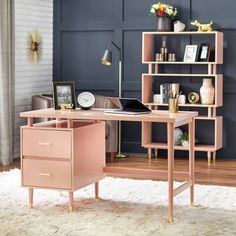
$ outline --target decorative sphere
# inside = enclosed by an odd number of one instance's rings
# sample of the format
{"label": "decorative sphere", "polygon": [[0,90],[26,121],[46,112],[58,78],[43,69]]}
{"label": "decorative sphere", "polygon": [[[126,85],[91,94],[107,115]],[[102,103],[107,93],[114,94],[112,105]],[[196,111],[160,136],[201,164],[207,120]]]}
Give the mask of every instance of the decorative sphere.
{"label": "decorative sphere", "polygon": [[175,145],[179,145],[180,144],[179,140],[182,135],[183,135],[183,131],[179,128],[175,128],[174,131],[174,143]]}

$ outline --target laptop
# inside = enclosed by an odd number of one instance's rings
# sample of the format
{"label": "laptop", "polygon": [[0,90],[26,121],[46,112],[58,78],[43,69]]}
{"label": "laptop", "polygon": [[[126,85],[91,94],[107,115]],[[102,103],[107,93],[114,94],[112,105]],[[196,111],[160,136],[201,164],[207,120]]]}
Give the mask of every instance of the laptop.
{"label": "laptop", "polygon": [[109,100],[118,107],[117,109],[113,109],[105,110],[104,113],[120,114],[135,115],[150,113],[152,111],[141,102],[138,99],[134,98],[122,98],[108,97]]}

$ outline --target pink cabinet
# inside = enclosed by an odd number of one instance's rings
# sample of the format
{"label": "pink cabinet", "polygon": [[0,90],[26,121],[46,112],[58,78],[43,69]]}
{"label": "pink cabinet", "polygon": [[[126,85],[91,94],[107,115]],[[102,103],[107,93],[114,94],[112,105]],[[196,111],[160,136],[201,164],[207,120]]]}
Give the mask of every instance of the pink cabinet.
{"label": "pink cabinet", "polygon": [[67,128],[67,121],[52,121],[35,124],[33,127],[27,126],[21,127],[21,154],[22,176],[22,186],[29,188],[29,206],[33,206],[33,188],[47,188],[51,189],[64,190],[69,192],[69,209],[72,210],[73,202],[73,192],[90,184],[95,183],[96,189],[96,196],[98,191],[98,181],[104,178],[103,169],[105,165],[105,126],[104,122],[96,122],[74,121],[69,125],[73,128]]}

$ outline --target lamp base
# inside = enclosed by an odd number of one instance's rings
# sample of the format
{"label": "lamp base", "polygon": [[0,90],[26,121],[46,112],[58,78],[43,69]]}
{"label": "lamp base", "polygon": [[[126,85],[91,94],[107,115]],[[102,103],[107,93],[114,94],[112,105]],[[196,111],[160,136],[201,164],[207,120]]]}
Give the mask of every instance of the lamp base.
{"label": "lamp base", "polygon": [[116,156],[117,159],[127,158],[129,156],[121,153],[117,153]]}

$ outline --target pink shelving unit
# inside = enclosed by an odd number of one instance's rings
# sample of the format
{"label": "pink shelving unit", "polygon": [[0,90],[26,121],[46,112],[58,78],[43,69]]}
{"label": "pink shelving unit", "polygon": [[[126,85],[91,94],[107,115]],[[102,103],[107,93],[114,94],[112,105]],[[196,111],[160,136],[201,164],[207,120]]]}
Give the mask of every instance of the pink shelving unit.
{"label": "pink shelving unit", "polygon": [[[143,32],[142,37],[142,63],[149,65],[148,66],[148,73],[142,73],[142,102],[150,108],[156,110],[160,107],[167,107],[169,104],[159,104],[153,102],[153,81],[162,78],[179,77],[189,79],[186,77],[191,77],[191,79],[208,78],[212,78],[214,82],[215,94],[214,104],[210,105],[196,104],[185,104],[179,105],[180,109],[183,107],[199,108],[203,108],[207,109],[207,116],[199,116],[195,118],[196,121],[203,120],[214,122],[214,141],[211,145],[207,144],[196,144],[195,151],[199,151],[206,152],[209,163],[211,159],[216,160],[216,151],[223,147],[222,142],[223,116],[217,116],[216,112],[217,108],[223,106],[223,74],[217,74],[217,64],[223,64],[223,32],[212,31],[214,32]],[[202,62],[192,62],[190,63],[181,61],[171,62],[160,62],[154,61],[154,57],[155,53],[154,48],[155,38],[165,36],[177,37],[181,36],[184,37],[188,37],[192,35],[194,36],[201,35],[212,38],[214,47],[215,54],[212,61]],[[162,65],[174,65],[172,64],[181,65],[207,65],[207,73],[197,74],[185,74],[163,73],[159,73],[159,67]],[[159,149],[167,149],[167,143],[152,142],[152,124],[147,122],[142,122],[142,146],[148,149],[148,155],[151,159],[153,148],[155,152],[156,157]],[[175,146],[175,150],[188,150],[188,147],[179,146]]]}

